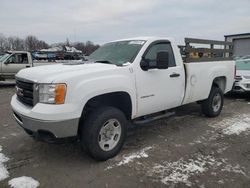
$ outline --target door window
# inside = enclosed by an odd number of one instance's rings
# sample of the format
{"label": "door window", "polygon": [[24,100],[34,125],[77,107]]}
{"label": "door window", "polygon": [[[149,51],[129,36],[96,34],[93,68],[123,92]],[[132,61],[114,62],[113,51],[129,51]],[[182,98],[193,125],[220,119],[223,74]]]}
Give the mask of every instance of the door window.
{"label": "door window", "polygon": [[176,66],[175,60],[171,45],[170,43],[157,43],[150,47],[145,56],[145,59],[151,63],[152,64],[156,64],[157,53],[161,51],[167,51],[169,54],[169,67],[173,67]]}
{"label": "door window", "polygon": [[28,64],[28,58],[26,53],[22,54],[13,54],[8,60],[7,59],[8,63],[17,64]]}

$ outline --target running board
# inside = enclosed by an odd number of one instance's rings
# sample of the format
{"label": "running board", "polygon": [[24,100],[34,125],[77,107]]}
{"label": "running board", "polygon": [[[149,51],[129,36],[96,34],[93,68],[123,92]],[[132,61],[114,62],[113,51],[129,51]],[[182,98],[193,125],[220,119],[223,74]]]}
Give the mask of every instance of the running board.
{"label": "running board", "polygon": [[143,124],[148,123],[161,119],[170,117],[176,114],[174,113],[176,112],[164,112],[166,113],[154,116],[144,116],[141,118],[136,119],[132,122],[135,124]]}

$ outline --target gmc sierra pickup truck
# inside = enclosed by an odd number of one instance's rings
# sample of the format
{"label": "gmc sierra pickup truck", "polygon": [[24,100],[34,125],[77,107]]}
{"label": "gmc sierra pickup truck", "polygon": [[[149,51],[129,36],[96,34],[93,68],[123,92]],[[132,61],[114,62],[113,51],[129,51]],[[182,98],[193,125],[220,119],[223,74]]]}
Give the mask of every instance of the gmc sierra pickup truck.
{"label": "gmc sierra pickup truck", "polygon": [[15,78],[15,74],[22,69],[31,67],[36,66],[47,65],[52,63],[45,62],[47,63],[35,63],[33,62],[31,53],[26,51],[7,51],[0,59],[0,81],[2,81],[6,79],[13,79]]}
{"label": "gmc sierra pickup truck", "polygon": [[[230,50],[226,50],[224,55],[220,49],[199,49],[204,52],[199,62],[187,53],[185,52],[184,63],[179,49],[172,39],[151,37],[141,37],[110,42],[102,46],[89,56],[88,61],[66,63],[49,66],[36,67],[19,71],[16,77],[16,93],[12,98],[11,103],[14,117],[19,125],[30,135],[47,140],[54,138],[78,137],[81,144],[91,156],[98,160],[106,160],[116,155],[121,149],[124,143],[128,124],[146,122],[168,116],[169,110],[182,105],[194,102],[201,104],[202,112],[209,117],[219,116],[223,106],[223,94],[231,90],[234,82],[235,64],[230,57]],[[209,50],[210,54],[221,53],[220,57],[209,58],[205,56]],[[194,49],[189,42],[185,49],[193,53]],[[195,43],[208,42],[205,40],[199,40]]]}

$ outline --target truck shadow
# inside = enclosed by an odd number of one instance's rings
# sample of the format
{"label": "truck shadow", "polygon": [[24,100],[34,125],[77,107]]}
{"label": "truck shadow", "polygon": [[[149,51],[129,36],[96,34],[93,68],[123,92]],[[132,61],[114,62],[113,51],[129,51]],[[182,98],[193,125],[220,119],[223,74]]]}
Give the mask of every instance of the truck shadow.
{"label": "truck shadow", "polygon": [[243,100],[244,102],[244,100],[248,102],[250,102],[250,92],[248,93],[230,93],[225,95],[226,98],[233,100]]}

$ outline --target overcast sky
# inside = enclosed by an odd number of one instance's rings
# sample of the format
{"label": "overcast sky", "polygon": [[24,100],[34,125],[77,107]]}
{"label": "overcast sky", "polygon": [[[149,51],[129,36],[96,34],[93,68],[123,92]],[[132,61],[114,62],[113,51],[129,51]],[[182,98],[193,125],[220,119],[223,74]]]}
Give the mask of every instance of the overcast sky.
{"label": "overcast sky", "polygon": [[163,36],[172,37],[176,39],[178,43],[183,42],[183,37],[195,37],[211,39],[224,39],[224,34],[229,34],[250,32],[250,0],[0,0],[0,32],[6,36],[15,36],[24,37],[30,34],[37,36],[40,39],[52,43],[64,41],[69,38],[70,42],[91,40],[96,43],[103,43],[115,39],[140,36]]}

